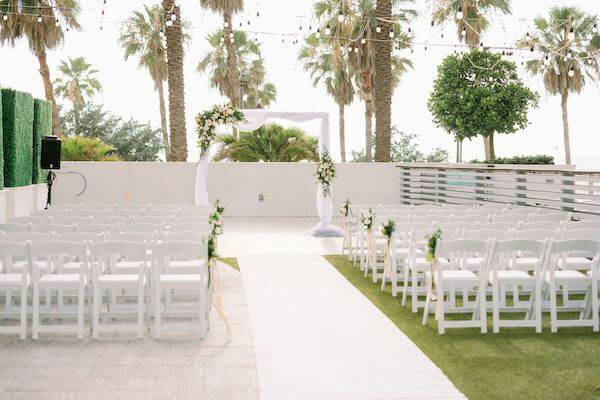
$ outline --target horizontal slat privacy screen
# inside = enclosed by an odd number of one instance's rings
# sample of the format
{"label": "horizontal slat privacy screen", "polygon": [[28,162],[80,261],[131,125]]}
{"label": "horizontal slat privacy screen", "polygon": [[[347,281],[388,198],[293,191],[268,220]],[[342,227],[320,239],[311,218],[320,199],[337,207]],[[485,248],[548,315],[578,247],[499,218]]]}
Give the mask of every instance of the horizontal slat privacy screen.
{"label": "horizontal slat privacy screen", "polygon": [[436,203],[459,204],[506,203],[584,213],[600,214],[600,172],[541,168],[478,167],[462,166],[463,167],[414,165],[403,164],[398,166],[400,173],[400,201],[405,204]]}

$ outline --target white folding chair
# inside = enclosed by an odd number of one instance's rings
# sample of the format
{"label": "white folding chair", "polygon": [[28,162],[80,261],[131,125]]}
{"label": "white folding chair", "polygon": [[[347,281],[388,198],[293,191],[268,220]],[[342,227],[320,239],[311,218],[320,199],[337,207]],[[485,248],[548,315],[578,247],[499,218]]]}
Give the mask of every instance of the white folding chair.
{"label": "white folding chair", "polygon": [[18,223],[2,223],[4,224],[0,224],[0,232],[25,232],[30,230],[30,225]]}
{"label": "white folding chair", "polygon": [[134,223],[139,224],[145,223],[146,224],[156,224],[167,225],[171,224],[172,220],[172,218],[170,217],[154,216],[144,216],[140,217],[136,217],[133,221]]}
{"label": "white folding chair", "polygon": [[34,232],[59,233],[64,233],[73,232],[75,228],[75,225],[59,224],[45,224],[41,225],[33,225],[30,229]]}
{"label": "white folding chair", "polygon": [[92,223],[92,218],[83,217],[71,216],[62,216],[58,217],[53,217],[52,219],[52,223],[54,224],[58,224],[71,225],[76,224],[80,226],[83,225]]}
{"label": "white folding chair", "polygon": [[[541,333],[542,329],[542,271],[544,260],[549,240],[513,239],[496,241],[492,242],[489,281],[492,287],[493,333],[498,333],[501,327],[534,327],[537,333]],[[514,319],[501,319],[501,312],[520,312],[524,311],[520,301],[515,301],[512,307],[507,307],[505,299],[506,291],[501,289],[507,287],[517,287],[530,293],[530,297],[525,308],[526,314],[525,319],[520,320]],[[537,260],[532,275],[527,272],[511,267],[517,258],[517,254],[526,256]],[[512,295],[517,299],[521,290],[515,290]]]}
{"label": "white folding chair", "polygon": [[490,219],[489,215],[465,215],[463,216],[458,216],[452,219],[452,222],[460,222],[467,223],[472,225],[476,225],[483,224],[490,222],[489,217]]}
{"label": "white folding chair", "polygon": [[533,222],[553,222],[559,224],[565,223],[571,220],[571,213],[544,213],[546,214],[533,215]]}
{"label": "white folding chair", "polygon": [[564,224],[564,228],[567,230],[580,229],[600,229],[600,220],[583,220],[581,221],[574,221],[568,222]]}
{"label": "white folding chair", "polygon": [[[174,311],[167,308],[163,309],[161,297],[162,291],[177,290],[191,290],[199,293],[199,299],[198,304],[192,306],[191,312],[199,317],[199,332],[201,336],[205,336],[208,328],[209,290],[208,250],[207,244],[194,241],[168,241],[152,245],[153,296],[154,316],[154,338],[159,338],[165,329],[174,330],[182,326],[163,325],[162,320],[163,313],[167,312],[171,315],[176,315]],[[186,259],[198,263],[194,273],[174,273],[171,269],[171,262],[175,259],[179,260]],[[188,310],[185,315],[190,315]]]}
{"label": "white folding chair", "polygon": [[161,232],[165,230],[165,226],[160,224],[148,223],[132,223],[134,224],[125,225],[121,227],[121,232],[125,233],[130,232],[155,233]]}
{"label": "white folding chair", "polygon": [[[98,338],[100,332],[129,331],[134,330],[139,338],[143,337],[144,323],[146,271],[145,266],[148,262],[147,245],[143,243],[120,241],[106,241],[91,244],[91,257],[93,268],[93,298],[92,327],[93,337]],[[137,303],[132,311],[129,307],[121,308],[119,313],[112,307],[104,308],[103,292],[126,291],[136,291]],[[137,269],[137,273],[127,274],[114,274],[115,264],[122,257],[134,259],[143,261]],[[101,324],[101,314],[113,318],[129,314],[137,315],[137,323],[133,325],[129,324]],[[107,296],[108,304],[114,304],[111,296]]]}
{"label": "white folding chair", "polygon": [[168,231],[170,232],[191,231],[195,231],[199,232],[208,233],[212,230],[212,225],[207,222],[202,223],[187,223],[175,224],[169,227]]}
{"label": "white folding chair", "polygon": [[173,218],[179,214],[180,210],[176,209],[150,209],[145,211],[145,217],[160,217]]}
{"label": "white folding chair", "polygon": [[124,209],[118,208],[114,210],[110,210],[107,216],[118,217],[127,218],[127,219],[136,217],[140,217],[144,215],[144,211],[143,210],[133,209]]}
{"label": "white folding chair", "polygon": [[[494,239],[501,240],[510,238],[512,231],[493,229],[487,229],[481,228],[485,225],[481,225],[473,229],[463,231],[462,238],[466,240],[481,240],[486,241]],[[486,259],[483,257],[471,256],[467,256],[463,258],[460,268],[476,272],[481,270],[485,265]]]}
{"label": "white folding chair", "polygon": [[115,233],[121,231],[121,225],[117,224],[107,224],[93,223],[95,224],[77,225],[75,227],[75,231],[83,233],[95,233],[100,234]]}
{"label": "white folding chair", "polygon": [[39,216],[23,216],[21,217],[15,217],[11,218],[9,222],[13,224],[20,224],[24,225],[35,224],[46,224],[52,222],[47,218]]}
{"label": "white folding chair", "polygon": [[99,217],[106,216],[108,212],[108,210],[104,209],[90,209],[86,207],[78,210],[74,210],[70,212],[70,216],[80,217],[87,218],[94,218]]}
{"label": "white folding chair", "polygon": [[525,223],[530,221],[530,214],[511,213],[510,214],[506,214],[494,215],[492,221],[493,223],[506,222],[517,224]]}
{"label": "white folding chair", "polygon": [[[594,332],[600,331],[598,299],[598,266],[600,259],[600,242],[593,240],[573,239],[567,240],[551,241],[546,259],[544,278],[550,299],[551,331],[556,334],[559,327],[592,327]],[[578,289],[584,289],[587,293],[586,298],[580,307],[580,319],[558,319],[558,313],[565,311],[573,311],[574,304],[570,303],[562,306],[558,306],[557,297],[557,290],[560,286]],[[586,274],[575,270],[559,270],[560,260],[574,254],[578,256],[585,255],[593,260],[590,271]]]}
{"label": "white folding chair", "polygon": [[94,224],[111,225],[117,225],[126,224],[131,222],[131,218],[125,217],[114,216],[110,215],[112,216],[103,216],[94,218]]}
{"label": "white folding chair", "polygon": [[[29,284],[28,268],[21,268],[21,272],[7,272],[12,270],[10,263],[17,258],[29,260],[29,243],[19,243],[0,240],[0,253],[5,271],[0,274],[0,290],[8,292],[4,303],[8,306],[12,299],[9,293],[16,291],[20,292],[19,314],[20,322],[18,326],[4,325],[0,325],[0,333],[19,333],[21,339],[25,341],[27,334],[27,299]],[[15,307],[11,305],[11,310]]]}
{"label": "white folding chair", "polygon": [[[30,244],[30,251],[32,263],[32,279],[33,292],[32,301],[33,309],[32,338],[37,340],[40,332],[76,332],[79,339],[83,339],[84,329],[85,291],[87,283],[86,275],[88,258],[87,246],[81,243],[61,241],[50,241],[52,242],[34,243]],[[48,291],[56,290],[60,291],[65,290],[77,292],[77,325],[54,324],[42,325],[40,319],[40,294],[41,290]],[[63,271],[62,266],[65,257],[77,257],[82,264],[78,271]],[[40,273],[36,261],[45,259],[48,264],[52,263],[55,267],[45,273]],[[62,305],[60,298],[57,304],[59,317],[64,319],[64,310],[59,309]],[[44,314],[51,315],[51,311],[47,310]]]}
{"label": "white folding chair", "polygon": [[[460,239],[456,240],[442,240],[437,243],[436,250],[436,258],[450,260],[447,265],[438,265],[433,274],[429,271],[426,272],[426,280],[433,279],[432,283],[435,287],[436,300],[432,299],[433,291],[427,291],[423,319],[423,325],[427,324],[432,302],[435,301],[435,306],[438,322],[438,334],[444,334],[446,328],[462,328],[479,327],[482,333],[487,333],[487,318],[486,299],[487,271],[491,245],[491,241],[471,240]],[[467,291],[475,290],[477,294],[475,302],[465,302],[466,307],[456,307],[449,301],[445,301],[446,293],[450,296],[458,290]],[[484,266],[479,272],[479,277],[474,272],[458,268],[464,258],[474,254],[485,259]],[[446,312],[458,312],[463,313],[471,311],[473,317],[469,320],[454,320],[448,321],[445,316]]]}

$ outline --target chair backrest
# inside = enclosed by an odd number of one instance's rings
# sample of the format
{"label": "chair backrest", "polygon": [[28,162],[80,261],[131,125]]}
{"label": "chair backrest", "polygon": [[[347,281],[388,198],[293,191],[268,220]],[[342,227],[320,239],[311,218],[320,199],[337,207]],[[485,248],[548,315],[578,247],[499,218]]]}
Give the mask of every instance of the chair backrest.
{"label": "chair backrest", "polygon": [[571,220],[571,214],[569,213],[545,213],[543,214],[535,215],[533,220],[537,222],[553,222],[557,223],[566,222]]}
{"label": "chair backrest", "polygon": [[121,228],[119,224],[107,224],[93,223],[95,224],[83,225],[80,226],[77,224],[75,229],[77,232],[100,233],[98,234],[108,233],[112,233],[119,232]]}
{"label": "chair backrest", "polygon": [[[206,233],[210,232],[212,229],[212,225],[208,223],[185,223],[181,224],[172,225],[167,231],[171,232],[192,231]],[[378,229],[378,225],[374,225],[374,229]]]}
{"label": "chair backrest", "polygon": [[441,209],[448,210],[457,210],[462,212],[474,209],[474,205],[453,204],[452,204],[444,204]]}
{"label": "chair backrest", "polygon": [[460,231],[467,229],[472,229],[473,225],[468,223],[462,222],[455,222],[449,221],[451,222],[445,222],[438,224],[438,228],[442,230],[443,231],[447,230]]}
{"label": "chair backrest", "polygon": [[144,212],[143,210],[133,209],[124,209],[118,208],[114,210],[110,210],[107,216],[116,217],[130,218],[135,217],[139,217],[143,216]]}
{"label": "chair backrest", "polygon": [[433,222],[439,223],[444,222],[448,222],[449,218],[449,217],[437,215],[423,215],[421,216],[415,216],[414,218],[414,222],[418,222],[435,223]]}
{"label": "chair backrest", "polygon": [[491,245],[491,241],[468,239],[463,239],[445,240],[443,238],[436,243],[436,248],[435,253],[436,257],[451,258],[457,259],[476,255],[488,258]]}
{"label": "chair backrest", "polygon": [[477,229],[493,229],[501,231],[515,230],[519,229],[520,225],[519,223],[507,222],[491,222],[493,223],[482,224],[477,227]]}
{"label": "chair backrest", "polygon": [[78,210],[74,210],[70,212],[70,216],[77,217],[89,218],[94,217],[98,217],[107,215],[108,211],[109,210],[101,209],[88,209],[87,207]]}
{"label": "chair backrest", "polygon": [[166,225],[172,222],[172,218],[168,217],[156,216],[143,216],[139,217],[136,217],[133,222],[137,224],[140,223],[155,224],[159,224]]}
{"label": "chair backrest", "polygon": [[489,228],[485,229],[480,226],[473,229],[468,229],[463,232],[463,239],[468,240],[482,240],[486,241],[490,239],[504,239],[509,237],[509,231],[505,230],[491,229]]}
{"label": "chair backrest", "polygon": [[162,241],[164,242],[154,244],[151,246],[153,258],[158,258],[167,257],[175,259],[195,259],[208,260],[208,249],[207,244],[195,241]]}
{"label": "chair backrest", "polygon": [[4,234],[3,240],[14,242],[23,242],[29,241],[34,243],[39,242],[52,241],[53,237],[50,233],[42,232],[31,232],[12,232],[8,233],[8,232]]}
{"label": "chair backrest", "polygon": [[164,235],[164,241],[192,241],[196,242],[207,243],[208,241],[209,234],[204,232],[196,231],[167,231]]}
{"label": "chair backrest", "polygon": [[525,215],[529,216],[529,215],[538,213],[539,209],[535,207],[521,206],[513,206],[504,212],[504,214],[518,214]]}
{"label": "chair backrest", "polygon": [[104,241],[105,237],[103,234],[90,232],[73,232],[67,233],[59,234],[55,236],[56,240],[62,241],[82,243],[87,242],[97,242]]}
{"label": "chair backrest", "polygon": [[200,209],[196,210],[190,209],[192,210],[185,210],[177,214],[176,218],[181,218],[185,217],[192,218],[208,218],[208,217],[212,212],[212,210],[206,209]]}
{"label": "chair backrest", "polygon": [[51,224],[33,225],[30,229],[34,232],[60,233],[74,232],[74,225],[62,224],[55,223],[57,224]]}
{"label": "chair backrest", "polygon": [[503,203],[491,203],[487,202],[482,204],[481,204],[476,207],[475,210],[507,210],[510,206],[509,204]]}
{"label": "chair backrest", "polygon": [[[67,259],[76,258],[81,262],[83,262],[79,271],[80,275],[80,280],[83,284],[84,274],[87,268],[88,255],[86,243],[66,241],[59,241],[55,240],[53,241],[39,242],[30,244],[30,253],[32,261],[40,260],[44,259],[55,263],[53,273],[62,273],[61,263],[66,261],[64,256],[67,256]],[[35,277],[39,272],[37,269],[37,263],[33,262],[32,265],[32,271]]]}
{"label": "chair backrest", "polygon": [[518,239],[541,240],[558,239],[560,235],[560,230],[556,229],[523,229],[525,230],[512,231],[509,238]]}
{"label": "chair backrest", "polygon": [[158,236],[158,232],[122,232],[120,233],[114,233],[106,235],[106,240],[111,241],[118,241],[137,242],[141,243],[144,242],[148,242],[148,243],[152,241],[157,240]]}
{"label": "chair backrest", "polygon": [[[468,212],[468,215],[481,216],[485,217],[489,220],[491,220],[491,215],[495,214],[499,210],[494,209],[482,208],[475,208]],[[460,216],[460,213],[456,215]]]}
{"label": "chair backrest", "polygon": [[30,215],[35,216],[37,216],[46,218],[50,217],[67,216],[69,212],[68,210],[48,209],[44,209],[42,210],[35,211]]}
{"label": "chair backrest", "polygon": [[47,218],[39,216],[24,216],[20,217],[14,217],[10,219],[10,223],[27,225],[28,224],[44,224],[50,222]]}
{"label": "chair backrest", "polygon": [[136,223],[134,224],[125,225],[121,228],[121,232],[139,232],[154,233],[161,232],[165,230],[165,226],[160,224],[144,223]]}
{"label": "chair backrest", "polygon": [[472,224],[482,224],[490,222],[490,218],[489,215],[466,215],[462,216],[456,216],[451,220],[454,222],[462,222]]}
{"label": "chair backrest", "polygon": [[600,252],[600,242],[595,240],[583,239],[568,239],[564,240],[551,241],[549,245],[548,254],[546,258],[545,269],[551,272],[551,279],[553,279],[555,270],[563,259],[570,256],[585,257],[593,258],[591,269],[597,271]]}
{"label": "chair backrest", "polygon": [[567,230],[582,229],[600,229],[600,220],[584,220],[582,221],[578,221],[568,222],[564,224],[564,228]]}
{"label": "chair backrest", "polygon": [[124,224],[130,222],[130,218],[125,217],[113,216],[100,216],[102,217],[98,217],[94,218],[94,224],[102,224],[111,225]]}
{"label": "chair backrest", "polygon": [[30,225],[26,224],[14,223],[2,223],[4,224],[0,224],[0,232],[25,232],[30,230]]}
{"label": "chair backrest", "polygon": [[145,217],[164,217],[171,218],[179,214],[180,210],[174,209],[150,209],[145,211]]}
{"label": "chair backrest", "polygon": [[[11,241],[3,239],[0,240],[0,259],[2,262],[1,268],[5,271],[10,271],[13,263],[18,260],[23,260],[29,261],[29,249],[30,243],[21,241]],[[22,268],[23,279],[26,280],[26,276],[28,272],[28,268]]]}
{"label": "chair backrest", "polygon": [[511,214],[505,214],[495,215],[492,220],[493,223],[500,222],[522,223],[529,222],[530,218],[529,214],[513,213],[509,213]]}
{"label": "chair backrest", "polygon": [[428,222],[416,222],[412,221],[414,222],[409,222],[396,225],[396,233],[400,233],[404,232],[409,233],[414,230],[434,229],[433,228],[433,224]]}
{"label": "chair backrest", "polygon": [[591,240],[600,241],[600,229],[588,228],[581,229],[571,229],[562,231],[561,240],[576,239],[587,239]]}
{"label": "chair backrest", "polygon": [[57,224],[71,225],[74,224],[82,225],[92,223],[92,219],[88,217],[70,216],[61,216],[57,217],[53,217],[52,219],[52,223]]}
{"label": "chair backrest", "polygon": [[503,240],[495,240],[492,245],[491,258],[492,273],[496,273],[500,269],[508,269],[510,263],[516,262],[517,256],[524,257],[534,257],[537,261],[534,269],[536,275],[539,275],[544,264],[544,260],[549,242],[549,240],[541,240],[518,238]]}
{"label": "chair backrest", "polygon": [[521,224],[519,228],[521,229],[519,230],[540,229],[546,229],[555,230],[560,229],[563,225],[559,222],[545,221],[536,221],[534,222],[530,222]]}
{"label": "chair backrest", "polygon": [[147,259],[147,247],[146,243],[123,241],[116,241],[112,240],[110,241],[105,241],[91,244],[90,251],[93,257],[103,257],[115,255],[134,258],[138,260],[143,260]]}
{"label": "chair backrest", "polygon": [[189,215],[187,216],[179,216],[175,217],[172,221],[172,225],[187,224],[185,223],[203,224],[208,223],[208,216]]}
{"label": "chair backrest", "polygon": [[117,204],[117,209],[122,210],[134,210],[143,211],[148,208],[150,207],[150,205],[146,203],[120,203],[122,204]]}

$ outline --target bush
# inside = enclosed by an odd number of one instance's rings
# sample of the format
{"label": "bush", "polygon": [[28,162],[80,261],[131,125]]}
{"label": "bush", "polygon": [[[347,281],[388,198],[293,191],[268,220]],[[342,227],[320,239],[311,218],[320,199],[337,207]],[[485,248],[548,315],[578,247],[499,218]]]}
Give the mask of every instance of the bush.
{"label": "bush", "polygon": [[554,160],[553,156],[545,155],[532,155],[528,156],[522,155],[521,156],[507,157],[503,157],[497,158],[490,160],[478,161],[480,160],[472,160],[471,163],[484,164],[499,164],[532,165],[550,165],[554,164]]}
{"label": "bush", "polygon": [[4,186],[11,187],[26,186],[32,183],[33,130],[34,112],[34,104],[33,97],[29,94],[9,89],[2,89],[2,102],[3,146],[4,168]]}
{"label": "bush", "polygon": [[34,99],[34,114],[33,137],[32,175],[32,184],[45,183],[47,179],[47,171],[40,169],[41,153],[41,142],[43,136],[47,136],[52,134],[52,107],[49,101],[38,99]]}
{"label": "bush", "polygon": [[[435,148],[427,154],[423,153],[419,147],[417,134],[399,131],[396,127],[392,127],[391,154],[391,162],[410,162],[419,163],[448,162],[448,152],[438,147]],[[360,151],[352,151],[352,162],[367,162],[365,153],[365,149]],[[373,137],[373,143],[377,142],[374,135]]]}
{"label": "bush", "polygon": [[115,148],[102,142],[98,139],[94,138],[88,138],[80,136],[73,137],[67,137],[62,139],[61,154],[61,161],[122,161],[119,157],[114,154]]}

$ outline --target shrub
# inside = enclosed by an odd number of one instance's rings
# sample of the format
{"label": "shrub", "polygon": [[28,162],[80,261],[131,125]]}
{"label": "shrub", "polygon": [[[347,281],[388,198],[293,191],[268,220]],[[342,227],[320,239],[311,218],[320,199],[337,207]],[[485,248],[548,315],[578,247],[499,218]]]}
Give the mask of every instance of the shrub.
{"label": "shrub", "polygon": [[3,146],[4,168],[4,186],[9,187],[27,186],[32,183],[33,132],[34,110],[34,104],[33,97],[29,94],[9,89],[2,89],[2,102]]}
{"label": "shrub", "polygon": [[61,161],[122,161],[119,157],[113,154],[115,150],[115,148],[102,142],[98,139],[94,138],[89,138],[79,136],[67,137],[62,139],[61,154]]}
{"label": "shrub", "polygon": [[52,134],[52,108],[51,103],[45,100],[35,99],[34,102],[34,114],[33,137],[32,179],[32,184],[45,183],[47,179],[47,171],[40,169],[41,153],[41,141],[43,136],[47,136]]}
{"label": "shrub", "polygon": [[497,164],[536,165],[550,165],[554,164],[554,160],[553,156],[545,155],[522,155],[518,156],[508,157],[503,157],[497,158],[490,160],[478,161],[480,160],[472,160],[471,163]]}

